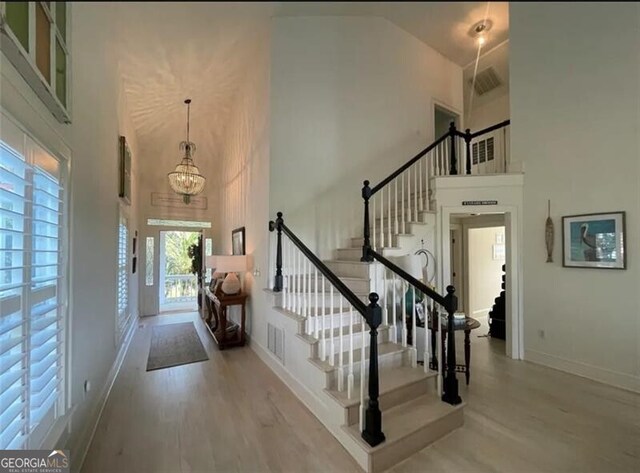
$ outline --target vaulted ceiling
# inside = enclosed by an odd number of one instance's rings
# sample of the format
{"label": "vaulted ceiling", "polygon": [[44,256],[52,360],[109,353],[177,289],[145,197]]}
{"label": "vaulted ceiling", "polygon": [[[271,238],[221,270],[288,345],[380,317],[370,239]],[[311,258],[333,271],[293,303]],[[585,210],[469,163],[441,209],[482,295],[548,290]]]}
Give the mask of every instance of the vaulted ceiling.
{"label": "vaulted ceiling", "polygon": [[[215,158],[220,151],[222,135],[240,83],[255,53],[256,47],[273,16],[313,15],[352,15],[384,17],[431,46],[453,61],[464,67],[474,59],[477,49],[468,32],[472,25],[486,16],[487,2],[281,2],[259,3],[155,2],[124,2],[119,4],[121,22],[118,28],[120,70],[128,105],[139,143],[145,154],[158,161],[152,171],[164,175],[178,158],[178,143],[184,138],[185,116],[184,98],[192,98],[192,139],[199,147],[198,160]],[[488,16],[494,23],[486,49],[505,40],[508,33],[508,4],[491,2],[488,9]]]}

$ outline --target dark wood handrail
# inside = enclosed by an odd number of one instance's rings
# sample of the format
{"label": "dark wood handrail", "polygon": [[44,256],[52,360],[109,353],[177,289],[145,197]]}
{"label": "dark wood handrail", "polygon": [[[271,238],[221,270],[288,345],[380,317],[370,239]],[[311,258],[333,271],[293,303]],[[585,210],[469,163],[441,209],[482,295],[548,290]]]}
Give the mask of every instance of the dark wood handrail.
{"label": "dark wood handrail", "polygon": [[381,263],[402,278],[446,309],[448,309],[448,303],[444,296],[440,295],[440,294],[409,274],[401,268],[390,261],[380,254],[370,249],[370,254],[373,258]]}
{"label": "dark wood handrail", "polygon": [[[496,130],[510,125],[510,119],[508,119],[504,121],[486,128],[476,132],[470,134],[471,139],[475,138],[479,136]],[[464,134],[461,135],[464,136]]]}
{"label": "dark wood handrail", "polygon": [[303,254],[345,298],[362,316],[366,318],[367,312],[367,305],[354,293],[312,252],[281,220],[281,214],[279,214],[279,222],[269,221],[270,229],[280,229]]}
{"label": "dark wood handrail", "polygon": [[450,136],[450,132],[448,132],[416,155],[377,185],[371,189],[371,195],[373,195],[385,186],[390,182],[401,174],[410,167],[421,158],[433,149],[440,144]]}

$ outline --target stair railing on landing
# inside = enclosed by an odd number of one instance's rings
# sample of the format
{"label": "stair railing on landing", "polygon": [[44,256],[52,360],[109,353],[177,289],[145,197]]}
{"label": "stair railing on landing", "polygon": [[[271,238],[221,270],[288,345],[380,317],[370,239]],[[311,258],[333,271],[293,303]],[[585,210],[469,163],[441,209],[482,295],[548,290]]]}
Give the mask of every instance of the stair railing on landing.
{"label": "stair railing on landing", "polygon": [[[424,324],[425,347],[424,352],[424,369],[426,373],[430,366],[429,333],[428,313],[431,313],[432,321],[431,325],[432,335],[431,343],[434,362],[440,376],[444,354],[441,345],[441,336],[434,340],[436,331],[440,336],[441,326],[440,322],[439,311],[436,304],[442,307],[448,315],[447,320],[447,337],[446,372],[443,383],[439,377],[438,382],[442,387],[442,400],[453,405],[461,404],[462,400],[458,391],[458,382],[456,376],[456,359],[454,329],[454,315],[458,306],[458,300],[453,286],[447,286],[447,296],[441,295],[372,249],[368,249],[368,255],[372,260],[376,260],[393,273],[392,288],[394,292],[392,310],[395,314],[396,307],[396,275],[400,277],[403,294],[400,298],[402,316],[402,344],[407,347],[407,324],[412,323],[412,338],[409,342],[413,345],[414,357],[416,356],[417,336],[417,314],[415,308],[417,291],[421,292],[431,300],[425,301]],[[407,294],[404,290],[405,284],[412,286],[412,296],[409,300],[409,304],[412,308],[411,313],[407,315]],[[388,305],[385,301],[384,311],[388,311]],[[385,283],[388,276],[385,275]]]}
{"label": "stair railing on landing", "polygon": [[[472,143],[479,137],[510,126],[510,119],[473,133],[467,128],[464,133],[457,130],[454,121],[450,125],[449,131],[372,188],[369,181],[365,179],[362,191],[362,197],[364,201],[364,240],[362,261],[367,261],[366,252],[369,247],[377,250],[389,246],[393,246],[393,234],[407,234],[408,223],[419,221],[419,213],[429,209],[429,181],[432,177],[455,175],[459,174],[458,156],[462,156],[462,149],[464,145],[466,161],[465,168],[467,175],[480,173],[480,164],[484,163],[488,152],[486,143]],[[507,163],[507,152],[504,148],[502,152],[504,161],[501,165],[506,173]],[[503,147],[507,147],[503,138]],[[381,222],[376,225],[376,218]]]}
{"label": "stair railing on landing", "polygon": [[[385,438],[382,428],[382,417],[379,405],[378,342],[378,327],[383,323],[382,310],[378,304],[379,296],[376,292],[369,293],[367,305],[354,293],[285,225],[282,212],[278,212],[276,221],[269,221],[269,231],[277,231],[276,250],[276,271],[273,291],[282,293],[282,308],[305,319],[305,333],[318,341],[319,358],[332,366],[336,366],[336,347],[338,351],[338,390],[344,391],[344,361],[348,362],[347,384],[346,388],[349,399],[354,395],[354,357],[359,339],[361,353],[360,366],[360,429],[364,440],[373,447],[383,442]],[[365,321],[369,328],[369,343],[368,402],[365,410]],[[354,310],[362,316],[360,333],[354,333]],[[335,311],[337,307],[339,346],[335,347]],[[345,333],[342,316],[345,312],[349,313],[349,333]],[[346,349],[348,360],[342,360]],[[347,347],[343,346],[348,335]],[[330,335],[327,341],[327,330]]]}

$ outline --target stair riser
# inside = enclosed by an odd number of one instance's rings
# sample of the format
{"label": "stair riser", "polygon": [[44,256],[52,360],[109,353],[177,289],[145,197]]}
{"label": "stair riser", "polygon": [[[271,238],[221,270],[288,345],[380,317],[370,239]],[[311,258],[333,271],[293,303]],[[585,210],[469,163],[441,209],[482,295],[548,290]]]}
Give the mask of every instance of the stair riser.
{"label": "stair riser", "polygon": [[362,316],[355,309],[351,318],[349,312],[345,312],[341,314],[318,316],[318,320],[314,316],[306,318],[305,325],[308,333],[314,333],[318,330],[321,330],[323,326],[327,329],[332,326],[335,328],[342,326],[347,330],[349,326],[354,324],[360,320]]}
{"label": "stair riser", "polygon": [[[410,363],[408,352],[405,350],[381,355],[378,357],[379,369],[406,366]],[[326,387],[328,389],[338,389],[338,381],[340,374],[338,368],[333,371],[326,373],[327,382]],[[343,369],[343,382],[344,390],[347,390],[347,377],[349,373],[348,359],[345,359]],[[355,363],[353,368],[354,378],[357,380],[361,379],[361,374],[362,366],[359,360]],[[365,361],[365,373],[368,373],[370,359],[368,357]],[[336,364],[339,362],[337,353],[335,359]]]}
{"label": "stair riser", "polygon": [[361,264],[354,262],[346,262],[328,261],[324,263],[339,277],[346,277],[366,279],[371,279],[374,272],[371,264]]}
{"label": "stair riser", "polygon": [[[337,252],[337,259],[344,261],[359,261],[362,256],[362,251],[361,246],[360,248],[338,249]],[[383,256],[400,256],[406,254],[406,251],[399,248],[384,248],[382,251]],[[385,244],[388,240],[385,236]]]}
{"label": "stair riser", "polygon": [[[435,377],[425,380],[421,380],[407,384],[397,389],[380,395],[379,399],[380,409],[382,412],[396,406],[414,399],[425,394],[430,390],[435,393]],[[353,425],[359,422],[359,405],[354,405],[345,409],[345,416],[347,425]],[[365,389],[365,403],[368,398],[367,392]]]}
{"label": "stair riser", "polygon": [[[345,326],[345,329],[343,337],[337,336],[333,338],[333,351],[336,355],[336,360],[340,350],[340,338],[342,338],[342,348],[343,352],[349,350],[350,346],[350,334]],[[312,357],[319,358],[320,360],[322,352],[321,347],[324,343],[326,356],[332,353],[331,346],[331,338],[327,337],[328,338],[318,340],[312,353]],[[354,331],[353,336],[353,346],[354,350],[361,349],[363,343],[362,330]],[[378,344],[390,341],[390,330],[387,328],[379,328],[378,339]],[[364,333],[364,346],[367,347],[370,345],[370,337],[368,327]]]}

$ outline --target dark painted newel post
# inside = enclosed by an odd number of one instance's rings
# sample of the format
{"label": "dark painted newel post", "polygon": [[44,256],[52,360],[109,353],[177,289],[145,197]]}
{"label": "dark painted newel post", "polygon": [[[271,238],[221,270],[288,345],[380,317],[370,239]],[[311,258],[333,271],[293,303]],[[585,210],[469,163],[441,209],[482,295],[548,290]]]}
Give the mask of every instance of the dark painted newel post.
{"label": "dark painted newel post", "polygon": [[445,298],[446,304],[445,308],[448,313],[447,336],[447,350],[446,373],[444,381],[442,400],[450,404],[455,405],[460,404],[462,400],[458,392],[458,382],[456,376],[456,358],[455,343],[454,320],[454,315],[458,306],[457,296],[455,296],[455,288],[452,286],[448,286]]}
{"label": "dark painted newel post", "polygon": [[283,216],[282,212],[277,212],[277,218],[275,222],[271,221],[269,223],[269,230],[272,231],[275,229],[277,230],[277,238],[276,261],[276,268],[275,281],[273,291],[276,292],[281,292],[283,287],[282,262],[282,232]]}
{"label": "dark painted newel post", "polygon": [[369,200],[372,194],[369,186],[370,182],[366,179],[363,184],[362,193],[362,197],[364,201],[364,242],[363,244],[361,261],[366,262],[372,262],[373,258],[369,253],[371,249],[370,234]]}
{"label": "dark painted newel post", "polygon": [[457,132],[456,127],[454,122],[450,122],[449,132],[451,141],[450,150],[450,166],[449,175],[458,175],[457,165],[455,139],[456,141]]}
{"label": "dark painted newel post", "polygon": [[362,437],[369,445],[373,447],[385,441],[385,436],[382,430],[382,419],[378,401],[379,395],[378,351],[377,330],[382,321],[382,308],[377,304],[379,297],[377,293],[370,293],[369,298],[370,303],[367,307],[365,319],[370,327],[370,349],[369,372],[369,381],[368,388],[369,400],[365,415],[364,429],[362,433]]}
{"label": "dark painted newel post", "polygon": [[472,163],[471,148],[471,132],[469,128],[465,129],[465,134],[464,138],[466,146],[466,174],[471,174]]}

